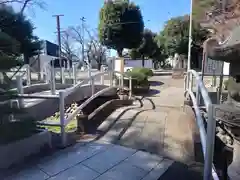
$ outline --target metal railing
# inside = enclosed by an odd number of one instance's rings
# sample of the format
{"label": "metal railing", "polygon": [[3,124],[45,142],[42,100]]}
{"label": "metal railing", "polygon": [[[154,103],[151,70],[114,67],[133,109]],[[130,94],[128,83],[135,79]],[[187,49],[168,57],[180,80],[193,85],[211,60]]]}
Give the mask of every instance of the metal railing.
{"label": "metal railing", "polygon": [[[54,77],[54,68],[55,67],[51,68],[51,81],[50,79],[51,94],[45,95],[24,94],[24,92],[22,82],[22,78],[21,76],[17,76],[17,84],[18,98],[17,96],[19,107],[24,107],[24,98],[48,99],[59,99],[59,103],[60,121],[61,122],[53,124],[47,123],[39,123],[39,125],[50,126],[59,126],[61,129],[61,135],[62,145],[65,146],[66,144],[66,135],[65,128],[69,123],[69,122],[73,120],[83,108],[93,100],[99,96],[111,90],[120,87],[118,88],[123,88],[124,76],[125,75],[120,72],[116,71],[113,71],[101,72],[93,76],[89,77],[82,81],[78,83],[77,84],[76,75],[76,71],[73,72],[74,76],[74,86],[66,89],[64,90],[59,91],[59,93],[56,93]],[[91,86],[91,96],[73,112],[67,117],[65,117],[65,98],[86,84]],[[109,87],[107,87],[97,92],[95,92],[95,84],[96,86],[95,80],[100,77],[100,84],[104,86],[104,76],[107,75],[110,77],[110,82]],[[120,74],[121,79],[120,84],[121,85],[113,85],[113,80],[114,74]],[[130,77],[128,78],[129,82],[129,86],[130,96],[132,95],[132,78]]]}
{"label": "metal railing", "polygon": [[[106,72],[102,72],[88,78],[68,89],[59,92],[59,101],[60,119],[61,135],[62,141],[62,145],[65,146],[66,144],[66,135],[65,128],[81,111],[81,110],[93,100],[103,94],[111,90],[120,87],[118,88],[123,88],[123,84],[124,76],[125,75],[120,72],[116,71],[110,71]],[[65,114],[65,97],[73,93],[80,87],[86,83],[87,83],[92,86],[91,87],[91,97],[90,97],[83,103],[73,112],[66,119]],[[101,78],[100,82],[103,86],[104,84],[104,75],[109,75],[110,79],[110,86],[103,89],[97,92],[95,92],[95,80],[98,76],[99,77]],[[113,77],[114,73],[122,75],[121,76],[121,81],[120,85],[113,85]],[[130,97],[132,93],[132,91],[131,93],[132,87],[132,79],[133,78],[129,77],[129,83]]]}
{"label": "metal railing", "polygon": [[[185,78],[184,89],[185,87],[185,96],[187,92],[188,93],[192,101],[194,110],[195,112],[196,120],[199,130],[200,134],[200,138],[202,146],[202,149],[204,157],[204,180],[209,180],[213,178],[215,180],[219,180],[218,176],[215,169],[213,162],[214,148],[215,141],[216,121],[213,117],[213,105],[211,100],[208,94],[208,92],[202,80],[202,79],[197,72],[193,70],[189,70],[186,75]],[[204,121],[199,107],[200,103],[200,96],[202,97],[205,107],[206,105],[207,117],[207,133],[204,125]],[[196,85],[195,83],[196,93],[196,97],[193,91],[193,76],[196,80]]]}

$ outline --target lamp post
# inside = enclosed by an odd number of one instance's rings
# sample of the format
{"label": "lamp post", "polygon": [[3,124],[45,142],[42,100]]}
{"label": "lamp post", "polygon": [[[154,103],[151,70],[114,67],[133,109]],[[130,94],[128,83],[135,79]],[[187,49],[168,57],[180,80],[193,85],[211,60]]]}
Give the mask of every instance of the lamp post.
{"label": "lamp post", "polygon": [[189,30],[189,34],[188,49],[188,55],[187,66],[187,70],[190,70],[191,68],[191,53],[192,39],[192,18],[193,4],[193,0],[190,0],[190,15]]}

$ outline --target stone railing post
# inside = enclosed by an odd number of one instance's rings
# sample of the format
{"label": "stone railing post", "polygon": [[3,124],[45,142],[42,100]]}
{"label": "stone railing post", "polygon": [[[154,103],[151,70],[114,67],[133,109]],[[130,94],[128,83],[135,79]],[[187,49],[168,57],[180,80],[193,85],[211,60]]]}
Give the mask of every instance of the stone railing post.
{"label": "stone railing post", "polygon": [[54,66],[51,66],[50,77],[51,77],[50,80],[50,84],[51,92],[52,94],[56,94],[55,79],[55,70]]}
{"label": "stone railing post", "polygon": [[31,85],[31,74],[30,65],[28,64],[26,64],[26,70],[27,82],[27,86]]}
{"label": "stone railing post", "polygon": [[110,82],[110,87],[114,86],[113,85],[113,74],[114,74],[112,70],[109,72]]}
{"label": "stone railing post", "polygon": [[59,93],[59,107],[60,115],[61,131],[61,136],[62,146],[65,147],[66,145],[66,139],[65,124],[65,102],[64,98],[65,99],[64,93],[65,92],[61,91]]}
{"label": "stone railing post", "polygon": [[[101,84],[102,85],[104,85],[104,75],[105,74],[101,75],[101,80],[100,78]],[[101,72],[104,72],[103,66],[101,66]]]}
{"label": "stone railing post", "polygon": [[[17,91],[19,95],[25,94],[24,93],[23,86],[22,77],[20,76],[16,76],[17,86]],[[18,100],[19,106],[21,108],[25,107],[24,106],[24,99],[20,97]]]}
{"label": "stone railing post", "polygon": [[129,97],[132,97],[132,77],[130,75],[129,80]]}
{"label": "stone railing post", "polygon": [[94,82],[95,84],[94,79],[92,76],[90,81],[91,81],[90,85],[91,83],[91,90],[93,96],[95,92],[95,86]]}
{"label": "stone railing post", "polygon": [[77,84],[77,67],[74,63],[72,67],[73,73],[73,83],[74,85]]}

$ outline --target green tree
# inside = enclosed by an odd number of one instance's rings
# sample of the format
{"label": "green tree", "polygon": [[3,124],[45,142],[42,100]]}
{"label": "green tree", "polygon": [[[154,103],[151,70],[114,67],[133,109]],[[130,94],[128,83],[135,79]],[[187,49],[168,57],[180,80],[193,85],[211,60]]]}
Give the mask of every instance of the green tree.
{"label": "green tree", "polygon": [[[1,102],[10,100],[13,94],[13,93],[8,91],[9,87],[10,89],[9,83],[5,81],[5,77],[7,76],[5,72],[14,67],[21,65],[21,62],[18,57],[20,56],[18,42],[7,34],[3,32],[0,32],[0,65],[1,63],[0,70],[0,100]],[[0,107],[1,111],[0,112],[0,122],[2,123],[3,119],[8,117],[8,115],[14,112],[15,112],[13,108],[10,107],[8,103],[4,104],[1,104]]]}
{"label": "green tree", "polygon": [[20,56],[18,45],[18,42],[14,39],[5,33],[4,32],[0,32],[0,64],[1,64],[0,68],[0,72],[6,71],[13,67],[17,66],[17,65],[21,64],[18,57]]}
{"label": "green tree", "polygon": [[161,56],[161,48],[159,47],[155,38],[156,38],[157,34],[153,33],[151,30],[147,29],[145,29],[143,34],[143,38],[142,42],[138,48],[135,48],[130,51],[130,55],[132,59],[142,59],[142,66],[144,66],[145,57],[146,58],[150,58],[156,61],[160,60]]}
{"label": "green tree", "polygon": [[140,52],[139,53],[138,49],[134,49],[136,48],[130,50],[129,54],[132,60],[133,59],[138,59],[142,58],[142,56]]}
{"label": "green tree", "polygon": [[19,51],[22,55],[23,53],[24,61],[25,63],[29,63],[29,58],[37,54],[41,48],[41,41],[39,41],[38,37],[33,35],[33,32],[34,28],[30,21],[23,15],[20,13],[15,12],[12,8],[8,6],[4,6],[0,8],[0,27],[1,31],[7,34],[18,42],[19,42]]}
{"label": "green tree", "polygon": [[[159,34],[157,38],[158,40],[162,45],[165,49],[166,53],[169,55],[174,55],[174,53],[176,53],[187,56],[188,52],[189,29],[189,16],[179,16],[181,17],[177,17],[173,18],[166,22],[166,24],[163,30]],[[209,34],[209,32],[205,29],[200,26],[200,24],[195,21],[193,21],[192,36],[192,58],[193,58],[192,62],[196,67],[197,65],[197,59],[202,52],[202,46],[204,41],[208,38]]]}
{"label": "green tree", "polygon": [[208,11],[214,6],[216,5],[216,0],[193,0],[193,17],[195,20],[199,20],[204,19],[207,12]]}
{"label": "green tree", "polygon": [[106,1],[100,11],[99,34],[99,38],[101,43],[109,48],[113,48],[113,49],[117,50],[119,56],[122,56],[122,52],[124,48],[130,49],[138,47],[141,42],[142,38],[143,28],[144,30],[144,24],[141,12],[139,7],[133,3],[129,3],[131,2],[124,0],[120,1],[120,0],[115,2],[111,1]]}

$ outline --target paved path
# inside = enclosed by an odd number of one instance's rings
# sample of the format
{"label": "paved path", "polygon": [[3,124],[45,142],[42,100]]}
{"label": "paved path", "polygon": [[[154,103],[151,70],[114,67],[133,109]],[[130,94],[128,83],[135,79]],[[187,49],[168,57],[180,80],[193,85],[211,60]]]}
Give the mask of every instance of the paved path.
{"label": "paved path", "polygon": [[172,158],[172,159],[186,163],[187,162],[192,161],[194,152],[193,145],[193,138],[192,125],[194,121],[194,116],[190,115],[183,111],[184,94],[183,85],[183,80],[175,80],[168,76],[162,77],[154,77],[151,79],[153,82],[151,88],[152,94],[147,96],[142,99],[143,107],[136,106],[129,108],[111,128],[101,139],[107,142],[116,143],[132,148],[142,150],[163,156]]}
{"label": "paved path", "polygon": [[0,178],[6,180],[124,180],[156,180],[172,165],[173,161],[159,156],[153,155],[149,153],[111,144],[104,143],[100,141],[96,141],[96,142],[85,145],[81,143],[69,148],[63,150],[51,156],[42,159],[38,162],[26,165],[20,169],[16,169],[12,174],[14,174],[5,178]]}
{"label": "paved path", "polygon": [[[174,80],[169,77],[152,77],[155,82],[150,89],[153,89],[151,94],[143,98],[143,107],[135,105],[128,107],[121,108],[108,117],[108,119],[100,126],[102,130],[105,129],[106,133],[97,142],[85,144],[81,143],[69,148],[63,150],[49,157],[43,159],[20,170],[15,171],[13,176],[4,180],[28,180],[32,179],[37,180],[76,180],[80,179],[89,180],[156,180],[168,180],[177,179],[181,180],[194,179],[198,180],[202,179],[201,174],[189,168],[190,167],[175,161],[190,162],[193,151],[192,142],[192,128],[193,116],[188,114],[182,110],[183,98],[183,80]],[[116,120],[116,114],[121,114],[120,118]],[[110,123],[111,128],[107,129]]]}

